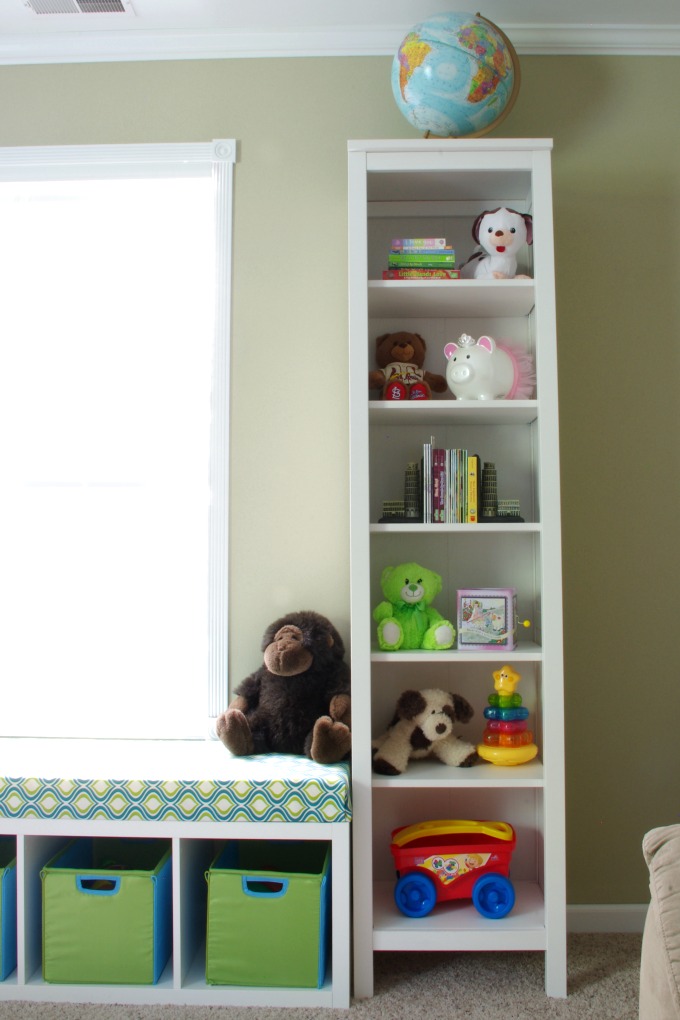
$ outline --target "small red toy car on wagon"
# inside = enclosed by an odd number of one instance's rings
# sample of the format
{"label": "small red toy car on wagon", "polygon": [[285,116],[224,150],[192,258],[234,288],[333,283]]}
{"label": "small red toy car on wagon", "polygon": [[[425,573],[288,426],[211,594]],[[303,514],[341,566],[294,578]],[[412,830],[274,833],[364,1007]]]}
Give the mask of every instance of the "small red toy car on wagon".
{"label": "small red toy car on wagon", "polygon": [[505,917],[513,908],[515,901],[514,887],[508,876],[510,863],[516,842],[515,832],[509,823],[497,821],[435,820],[398,828],[393,831],[391,849],[398,875],[394,894],[397,907],[408,917],[425,917],[436,904],[455,899],[471,898],[475,907],[485,918],[499,919]]}

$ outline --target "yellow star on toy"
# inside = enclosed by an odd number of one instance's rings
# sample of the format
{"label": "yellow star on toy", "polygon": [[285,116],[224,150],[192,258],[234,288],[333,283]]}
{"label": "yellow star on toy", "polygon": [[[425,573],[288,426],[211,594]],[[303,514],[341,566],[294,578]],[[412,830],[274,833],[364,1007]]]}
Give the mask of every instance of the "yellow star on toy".
{"label": "yellow star on toy", "polygon": [[505,665],[499,670],[493,673],[495,691],[511,694],[513,693],[517,684],[521,680],[521,675],[515,672],[509,665]]}

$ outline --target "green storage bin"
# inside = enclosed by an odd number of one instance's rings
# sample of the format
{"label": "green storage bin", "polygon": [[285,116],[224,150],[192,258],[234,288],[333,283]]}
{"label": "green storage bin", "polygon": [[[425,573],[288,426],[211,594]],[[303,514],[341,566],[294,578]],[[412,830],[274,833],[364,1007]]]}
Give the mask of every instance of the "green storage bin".
{"label": "green storage bin", "polygon": [[148,839],[83,838],[73,840],[50,860],[41,871],[43,906],[43,976],[46,982],[81,984],[156,984],[170,956],[172,941],[171,840]]}
{"label": "green storage bin", "polygon": [[17,899],[16,880],[16,838],[12,837],[0,837],[0,980],[4,980],[16,969],[17,953],[17,935],[16,912]]}
{"label": "green storage bin", "polygon": [[208,896],[206,979],[210,984],[274,987],[321,987],[324,983],[330,928],[330,843],[310,841],[235,841],[224,844],[207,872]]}

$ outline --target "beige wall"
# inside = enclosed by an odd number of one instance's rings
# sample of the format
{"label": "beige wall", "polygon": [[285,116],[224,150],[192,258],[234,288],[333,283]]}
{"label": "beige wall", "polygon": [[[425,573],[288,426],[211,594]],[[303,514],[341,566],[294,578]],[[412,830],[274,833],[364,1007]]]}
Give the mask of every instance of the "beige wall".
{"label": "beige wall", "polygon": [[[500,131],[506,136],[553,137],[565,572],[569,902],[632,903],[648,899],[639,841],[647,828],[677,820],[680,801],[678,556],[680,356],[680,131],[676,110],[680,81],[679,58],[523,58],[521,97]],[[346,239],[346,141],[350,138],[416,137],[391,99],[388,58],[147,63],[0,68],[0,145],[209,140],[221,136],[240,140],[240,159],[236,171],[232,435],[231,669],[234,684],[257,666],[261,632],[280,612],[315,607],[348,635],[348,469]]]}

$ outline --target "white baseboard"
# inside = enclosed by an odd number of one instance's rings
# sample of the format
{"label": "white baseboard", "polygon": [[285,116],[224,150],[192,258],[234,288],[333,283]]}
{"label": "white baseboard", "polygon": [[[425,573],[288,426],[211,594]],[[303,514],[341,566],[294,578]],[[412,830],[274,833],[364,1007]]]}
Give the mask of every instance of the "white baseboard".
{"label": "white baseboard", "polygon": [[567,906],[567,931],[577,933],[642,933],[649,904],[579,904]]}

